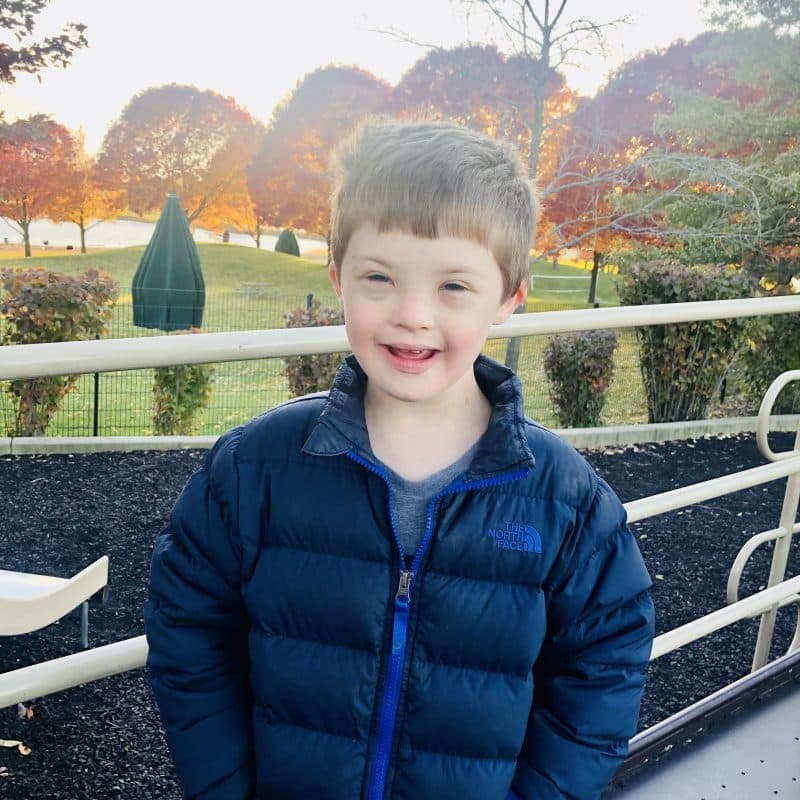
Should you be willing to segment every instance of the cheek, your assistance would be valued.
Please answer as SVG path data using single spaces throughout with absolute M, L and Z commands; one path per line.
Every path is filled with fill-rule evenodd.
M 345 318 L 345 327 L 349 335 L 363 333 L 371 328 L 371 317 L 368 306 L 354 302 L 345 302 L 343 304 L 343 310 Z

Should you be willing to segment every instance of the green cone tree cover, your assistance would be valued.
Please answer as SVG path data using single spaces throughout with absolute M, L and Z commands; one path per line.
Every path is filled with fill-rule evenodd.
M 138 266 L 132 282 L 132 292 L 134 324 L 141 327 L 158 329 L 166 331 L 183 330 L 201 327 L 206 294 L 198 251 L 184 212 L 176 195 L 169 194 L 153 234 Z

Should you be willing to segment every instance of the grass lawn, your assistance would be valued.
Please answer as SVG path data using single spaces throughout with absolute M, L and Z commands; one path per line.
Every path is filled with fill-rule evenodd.
M 588 307 L 588 298 L 591 272 L 582 268 L 561 264 L 554 270 L 550 261 L 532 261 L 532 277 L 528 303 L 534 302 L 544 304 L 559 304 L 571 307 Z M 600 271 L 596 291 L 596 297 L 602 306 L 619 306 L 615 283 L 618 276 Z
M 203 331 L 248 330 L 284 327 L 283 313 L 304 304 L 307 293 L 313 293 L 325 304 L 336 304 L 324 263 L 236 245 L 200 243 L 198 247 L 206 286 L 206 304 Z M 289 397 L 280 359 L 216 365 L 211 403 L 196 433 L 218 433 Z M 161 333 L 133 327 L 130 284 L 145 247 L 141 246 L 111 250 L 96 250 L 86 253 L 36 254 L 34 258 L 2 258 L 0 267 L 42 267 L 75 275 L 92 267 L 106 271 L 120 283 L 120 297 L 107 335 L 122 338 Z M 104 435 L 139 435 L 152 433 L 150 400 L 152 369 L 101 374 L 99 381 L 99 434 Z M 535 262 L 532 267 L 533 287 L 527 300 L 528 311 L 542 311 L 586 307 L 590 272 L 562 264 L 554 271 L 550 262 Z M 616 355 L 617 377 L 610 390 L 605 415 L 609 422 L 633 422 L 647 420 L 632 331 L 622 331 Z M 558 424 L 547 395 L 547 387 L 541 363 L 548 336 L 523 339 L 518 370 L 526 392 L 526 411 L 536 419 L 550 426 Z M 77 389 L 69 395 L 47 431 L 53 435 L 91 435 L 94 400 L 94 375 L 81 376 Z M 603 305 L 618 305 L 612 274 L 600 273 L 597 293 Z M 487 342 L 486 353 L 501 361 L 505 358 L 506 340 Z M 11 410 L 6 394 L 0 394 L 0 425 L 8 426 Z M 242 284 L 261 284 L 257 293 L 242 291 Z
M 198 249 L 207 291 L 211 294 L 235 291 L 242 282 L 260 281 L 273 283 L 278 291 L 285 294 L 302 294 L 306 292 L 329 292 L 329 284 L 325 267 L 318 262 L 274 252 L 229 244 L 212 244 L 198 243 Z M 3 258 L 0 266 L 16 268 L 40 267 L 73 275 L 92 268 L 107 271 L 120 285 L 120 302 L 129 301 L 131 281 L 146 247 L 136 246 L 127 248 L 91 251 L 83 255 L 75 251 L 61 255 L 38 253 L 32 258 Z

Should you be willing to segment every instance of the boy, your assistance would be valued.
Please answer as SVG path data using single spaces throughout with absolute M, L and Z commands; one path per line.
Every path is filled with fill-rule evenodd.
M 510 371 L 479 354 L 490 325 L 501 322 L 525 299 L 535 200 L 518 157 L 505 145 L 451 124 L 368 122 L 340 147 L 332 216 L 330 278 L 342 302 L 351 350 L 329 393 L 291 400 L 222 437 L 184 491 L 155 547 L 145 623 L 150 646 L 148 670 L 183 790 L 188 798 L 334 800 L 541 800 L 597 798 L 623 757 L 635 727 L 653 631 L 648 576 L 618 500 L 575 451 L 523 415 L 519 381 Z

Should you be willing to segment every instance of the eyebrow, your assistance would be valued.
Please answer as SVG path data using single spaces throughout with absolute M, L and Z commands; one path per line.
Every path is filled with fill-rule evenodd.
M 390 268 L 392 267 L 392 264 L 377 256 L 366 255 L 362 255 L 356 254 L 355 259 L 359 261 L 369 261 L 374 262 L 380 264 L 385 267 Z
M 435 270 L 437 274 L 444 275 L 455 275 L 459 274 L 472 275 L 478 274 L 482 271 L 477 269 L 456 264 L 454 265 L 445 265 Z M 366 255 L 361 255 L 355 254 L 354 259 L 360 262 L 367 261 L 376 263 L 390 270 L 395 265 L 378 256 Z

